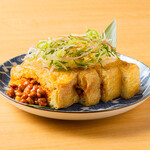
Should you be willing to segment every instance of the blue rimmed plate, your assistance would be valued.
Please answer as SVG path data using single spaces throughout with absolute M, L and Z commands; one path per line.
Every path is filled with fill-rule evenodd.
M 140 91 L 135 96 L 130 99 L 126 100 L 119 98 L 113 100 L 106 103 L 101 102 L 93 106 L 87 107 L 83 107 L 82 105 L 78 104 L 74 104 L 71 106 L 67 108 L 56 110 L 49 107 L 40 107 L 36 105 L 33 105 L 25 104 L 8 97 L 6 93 L 8 88 L 8 84 L 10 80 L 10 71 L 12 67 L 18 65 L 22 63 L 22 59 L 24 58 L 25 54 L 18 56 L 11 59 L 7 61 L 0 66 L 0 91 L 3 96 L 10 102 L 17 107 L 27 112 L 41 116 L 58 119 L 73 120 L 82 120 L 95 119 L 108 117 L 123 113 L 129 110 L 130 110 L 140 104 L 147 99 L 150 94 L 150 68 L 145 65 L 139 61 L 134 59 L 127 56 L 122 55 L 120 56 L 121 60 L 125 60 L 125 61 L 134 63 L 138 65 L 140 69 L 141 85 Z

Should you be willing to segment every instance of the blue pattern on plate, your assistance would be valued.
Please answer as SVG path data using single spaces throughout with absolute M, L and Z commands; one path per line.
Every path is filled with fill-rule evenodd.
M 78 104 L 74 104 L 71 106 L 70 107 L 57 110 L 55 110 L 49 107 L 41 107 L 34 105 L 30 106 L 36 108 L 47 110 L 62 112 L 92 112 L 99 111 L 110 110 L 119 108 L 131 105 L 140 101 L 147 97 L 150 93 L 150 68 L 147 67 L 147 66 L 140 62 L 134 59 L 127 56 L 121 55 L 120 58 L 125 61 L 134 63 L 138 65 L 140 69 L 141 85 L 141 87 L 139 93 L 135 95 L 135 96 L 128 100 L 126 100 L 119 98 L 113 100 L 106 103 L 101 102 L 93 106 L 87 107 L 83 107 L 82 105 Z M 30 105 L 27 104 L 24 104 L 17 101 L 8 97 L 6 94 L 7 88 L 8 90 L 8 85 L 10 78 L 10 71 L 12 67 L 18 65 L 22 63 L 22 59 L 24 58 L 25 54 L 18 56 L 7 61 L 0 66 L 0 90 L 3 95 L 11 100 L 21 104 L 29 106 Z

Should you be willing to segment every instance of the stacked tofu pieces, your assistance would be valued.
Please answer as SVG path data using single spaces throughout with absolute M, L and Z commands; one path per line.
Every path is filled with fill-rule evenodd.
M 130 63 L 117 59 L 115 61 L 107 64 L 102 68 L 101 69 L 99 65 L 95 67 L 101 79 L 101 100 L 104 102 L 106 102 L 113 99 L 118 97 L 122 97 L 124 99 L 128 99 L 132 97 L 137 93 L 139 92 L 140 86 L 140 75 L 139 68 L 136 64 Z
M 84 70 L 76 69 L 68 71 L 54 71 L 50 72 L 50 70 L 43 68 L 42 63 L 35 60 L 31 62 L 27 61 L 27 60 L 22 64 L 12 68 L 11 73 L 11 77 L 10 84 L 12 83 L 17 84 L 21 78 L 34 78 L 37 82 L 41 84 L 46 91 L 48 98 L 49 106 L 56 109 L 65 108 L 75 103 L 80 103 L 85 106 L 89 106 L 97 104 L 100 101 L 106 102 L 118 97 L 121 97 L 125 99 L 128 99 L 134 96 L 139 91 L 140 87 L 140 75 L 138 66 L 132 63 L 128 63 L 118 59 L 114 59 L 116 60 L 112 62 L 104 63 L 103 69 L 99 63 L 95 67 Z

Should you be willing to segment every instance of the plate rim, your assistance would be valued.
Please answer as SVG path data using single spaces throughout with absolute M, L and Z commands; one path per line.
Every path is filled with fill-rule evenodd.
M 103 112 L 116 110 L 131 106 L 144 101 L 148 99 L 150 96 L 150 94 L 149 94 L 145 97 L 142 99 L 140 99 L 140 100 L 133 103 L 128 104 L 128 105 L 115 108 L 108 109 L 104 110 L 90 111 L 84 112 L 86 111 L 79 111 L 81 112 L 77 111 L 63 111 L 59 109 L 49 109 L 46 107 L 39 107 L 35 105 L 34 107 L 34 105 L 30 105 L 23 103 L 20 102 L 15 100 L 16 99 L 11 98 L 3 92 L 2 92 L 0 88 L 0 94 L 5 98 L 7 98 L 7 100 L 14 102 L 18 104 L 22 104 L 21 105 L 35 109 L 46 111 L 50 112 L 65 113 L 83 113 L 81 114 L 86 113 L 90 113 Z M 128 56 L 124 55 L 121 54 L 121 56 L 127 57 L 135 60 L 141 63 L 145 66 L 150 69 L 149 67 L 142 62 L 138 60 Z M 4 64 L 10 60 L 14 59 L 21 56 L 22 56 L 26 54 L 22 54 L 20 55 L 19 55 L 8 60 L 1 64 L 0 67 L 4 66 L 2 65 Z M 85 107 L 89 107 L 87 106 L 82 106 Z

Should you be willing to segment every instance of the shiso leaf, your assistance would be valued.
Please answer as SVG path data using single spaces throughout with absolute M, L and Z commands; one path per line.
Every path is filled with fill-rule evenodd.
M 109 41 L 109 45 L 110 44 L 114 47 L 116 48 L 117 42 L 117 34 L 116 23 L 116 19 L 114 19 L 110 25 L 105 29 L 104 33 L 105 32 L 105 35 L 107 39 L 112 39 Z M 103 32 L 102 36 L 104 39 L 104 34 Z

